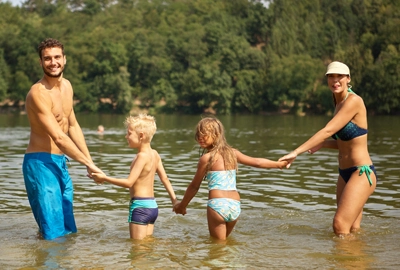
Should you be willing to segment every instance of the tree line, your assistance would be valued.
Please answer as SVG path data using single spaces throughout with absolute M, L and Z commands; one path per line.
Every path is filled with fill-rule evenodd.
M 400 0 L 276 0 L 272 1 L 238 0 L 26 0 L 20 8 L 5 2 L 0 2 L 0 101 L 15 107 L 20 106 L 32 84 L 42 77 L 42 71 L 38 61 L 37 46 L 45 38 L 50 37 L 58 39 L 64 43 L 67 60 L 64 76 L 72 82 L 75 95 L 75 111 L 118 113 L 126 113 L 135 107 L 149 110 L 153 113 L 176 113 L 195 114 L 209 112 L 221 114 L 238 113 L 267 113 L 282 112 L 302 114 L 331 114 L 334 108 L 331 94 L 324 75 L 326 65 L 335 60 L 343 62 L 350 66 L 353 90 L 363 98 L 369 112 L 375 114 L 398 114 L 400 110 Z

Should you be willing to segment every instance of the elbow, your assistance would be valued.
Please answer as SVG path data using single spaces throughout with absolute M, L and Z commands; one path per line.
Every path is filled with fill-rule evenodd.
M 322 130 L 324 139 L 325 140 L 333 136 L 335 133 L 333 130 L 329 129 L 326 129 L 326 128 Z
M 187 188 L 190 190 L 195 193 L 197 193 L 200 187 L 201 186 L 197 186 L 191 185 Z
M 269 160 L 265 159 L 266 160 L 262 159 L 257 159 L 256 163 L 252 166 L 258 168 L 269 168 Z
M 133 187 L 134 185 L 134 181 L 133 183 L 127 182 L 121 185 L 125 188 L 129 188 L 129 189 Z
M 52 137 L 52 139 L 57 146 L 62 150 L 64 150 L 66 147 L 67 136 L 68 137 L 66 134 L 62 133 L 63 134 L 57 134 L 57 136 L 56 137 Z

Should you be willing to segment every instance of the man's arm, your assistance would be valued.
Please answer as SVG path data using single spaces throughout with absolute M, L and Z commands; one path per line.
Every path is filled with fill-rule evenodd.
M 61 151 L 73 159 L 90 168 L 94 171 L 102 172 L 93 163 L 90 157 L 87 157 L 68 136 L 62 129 L 56 119 L 51 110 L 52 104 L 51 98 L 43 93 L 39 88 L 34 86 L 28 95 L 26 105 L 28 113 L 34 120 L 31 124 L 36 126 L 31 129 L 40 129 L 43 133 L 48 135 Z
M 80 126 L 77 120 L 73 109 L 72 110 L 69 119 L 69 123 L 68 132 L 69 136 L 71 139 L 82 153 L 93 163 L 90 153 L 85 140 L 84 135 Z

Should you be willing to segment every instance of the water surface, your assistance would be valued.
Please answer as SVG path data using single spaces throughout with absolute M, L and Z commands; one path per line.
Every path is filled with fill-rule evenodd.
M 369 117 L 369 150 L 379 177 L 377 189 L 365 206 L 361 231 L 353 241 L 338 240 L 332 232 L 331 224 L 335 209 L 335 187 L 337 175 L 337 156 L 334 150 L 322 150 L 313 155 L 304 154 L 298 157 L 289 170 L 262 169 L 240 166 L 237 182 L 237 186 L 242 198 L 242 215 L 232 234 L 227 241 L 219 242 L 209 238 L 206 219 L 207 187 L 205 182 L 190 204 L 186 217 L 173 214 L 167 193 L 158 178 L 155 185 L 156 197 L 160 210 L 153 237 L 140 241 L 130 240 L 127 221 L 129 195 L 127 190 L 107 184 L 97 185 L 87 178 L 85 168 L 72 160 L 69 169 L 75 185 L 75 209 L 78 233 L 52 241 L 39 240 L 37 236 L 37 226 L 31 213 L 25 190 L 21 169 L 23 156 L 29 137 L 29 128 L 26 116 L 0 115 L 0 269 L 260 269 L 397 269 L 400 250 L 400 170 L 398 164 L 400 153 L 399 139 L 400 129 L 397 117 Z M 276 160 L 304 141 L 327 122 L 329 118 L 318 116 L 297 117 L 293 116 L 241 116 L 220 116 L 227 131 L 228 142 L 246 154 Z M 158 129 L 151 146 L 159 151 L 178 198 L 182 197 L 195 172 L 200 150 L 195 143 L 193 128 L 201 117 L 197 116 L 172 116 L 156 115 Z M 77 115 L 95 163 L 108 174 L 117 177 L 126 177 L 135 152 L 127 147 L 123 123 L 125 116 L 97 115 Z M 96 132 L 98 124 L 105 125 L 105 132 L 101 135 Z

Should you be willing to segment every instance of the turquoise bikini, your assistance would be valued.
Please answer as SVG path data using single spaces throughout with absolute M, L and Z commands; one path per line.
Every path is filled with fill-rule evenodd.
M 211 208 L 224 218 L 225 223 L 226 222 L 230 222 L 236 220 L 239 216 L 241 211 L 240 208 L 240 202 L 236 200 L 227 198 L 215 198 L 213 199 L 209 199 L 208 202 L 207 206 Z
M 208 200 L 207 206 L 215 211 L 224 218 L 225 222 L 230 222 L 236 220 L 239 216 L 241 211 L 240 206 L 240 201 L 228 198 L 214 198 Z M 224 171 L 210 171 L 206 174 L 205 179 L 208 183 L 209 190 L 236 190 L 236 170 L 228 170 Z
M 336 140 L 349 141 L 357 137 L 367 134 L 368 130 L 360 127 L 351 121 L 346 125 L 331 137 Z M 351 176 L 355 171 L 359 170 L 359 175 L 366 174 L 368 180 L 370 185 L 372 186 L 372 181 L 370 178 L 370 174 L 373 172 L 376 176 L 376 171 L 373 165 L 363 165 L 359 166 L 354 166 L 349 168 L 343 169 L 339 169 L 339 173 L 340 175 L 346 183 L 350 180 Z M 344 100 L 345 101 L 350 93 L 356 94 L 349 88 L 346 96 Z
M 210 171 L 206 174 L 205 178 L 208 182 L 208 189 L 211 190 L 215 189 L 222 190 L 236 190 L 236 170 L 227 170 L 225 171 Z

